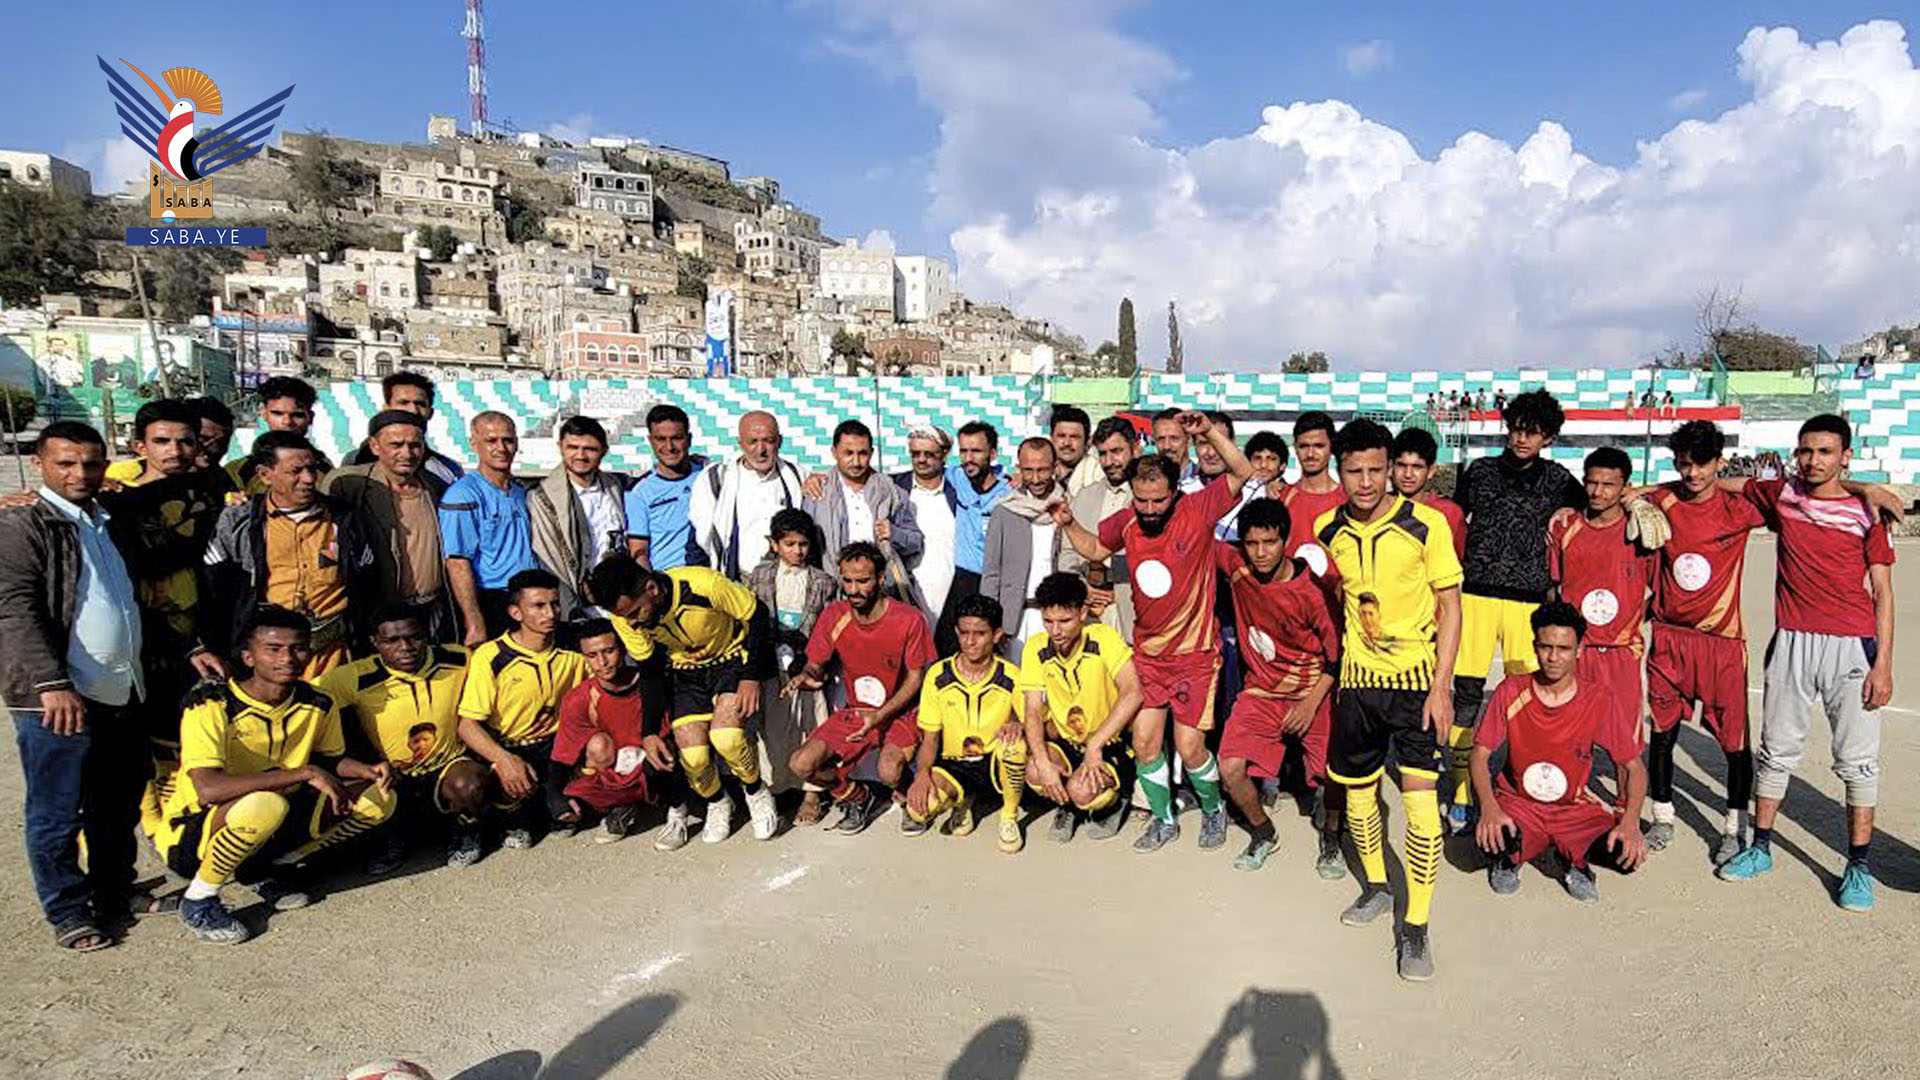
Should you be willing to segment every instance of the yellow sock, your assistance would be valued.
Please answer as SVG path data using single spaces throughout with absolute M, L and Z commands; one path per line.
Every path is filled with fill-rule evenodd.
M 155 777 L 147 784 L 141 802 L 141 827 L 150 836 L 157 836 L 163 831 L 165 824 L 164 809 L 177 780 L 177 764 L 172 762 L 161 762 L 155 761 Z
M 905 809 L 906 814 L 918 823 L 930 823 L 941 815 L 959 804 L 960 798 L 948 793 L 947 783 L 958 787 L 958 783 L 942 771 L 938 771 L 934 774 L 938 779 L 932 786 L 932 792 L 928 800 L 927 811 L 924 816 L 913 814 L 910 804 Z
M 1346 819 L 1368 883 L 1372 885 L 1386 885 L 1387 879 L 1383 846 L 1383 820 L 1378 798 L 1378 782 L 1372 782 L 1362 786 L 1349 787 L 1347 794 Z
M 1441 856 L 1443 843 L 1436 790 L 1403 790 L 1402 799 L 1407 816 L 1405 847 L 1406 876 L 1408 886 L 1406 922 L 1411 925 L 1427 924 Z
M 229 882 L 243 862 L 267 843 L 284 822 L 289 810 L 288 800 L 277 792 L 259 791 L 242 796 L 227 807 L 223 825 L 205 840 L 196 879 L 204 884 L 217 887 Z
M 683 770 L 696 794 L 709 800 L 719 793 L 720 781 L 717 768 L 713 761 L 711 748 L 706 744 L 679 747 L 678 753 Z
M 1002 783 L 1002 802 L 999 815 L 1005 819 L 1018 819 L 1025 786 L 1027 751 L 1025 742 L 1013 744 L 1001 746 L 996 752 L 999 761 Z
M 347 816 L 323 831 L 311 833 L 309 841 L 275 861 L 280 864 L 297 864 L 326 849 L 348 841 L 371 830 L 387 820 L 393 814 L 398 802 L 397 793 L 391 790 L 384 792 L 370 785 L 361 792 L 349 806 Z
M 1455 724 L 1450 727 L 1448 735 L 1449 758 L 1450 762 L 1449 779 L 1453 786 L 1452 804 L 1463 806 L 1472 804 L 1472 793 L 1469 766 L 1476 729 Z
M 742 784 L 749 785 L 757 784 L 760 779 L 758 754 L 744 729 L 715 727 L 710 730 L 709 738 L 713 748 L 726 763 L 734 775 Z

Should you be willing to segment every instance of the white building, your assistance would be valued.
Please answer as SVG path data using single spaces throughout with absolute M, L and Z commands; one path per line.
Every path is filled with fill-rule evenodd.
M 880 306 L 891 307 L 895 293 L 893 252 L 886 250 L 861 249 L 857 239 L 848 238 L 840 246 L 822 249 L 820 256 L 819 290 L 822 295 L 858 302 L 863 306 L 877 301 Z
M 925 321 L 947 311 L 952 303 L 951 269 L 944 260 L 927 256 L 896 256 L 893 260 L 894 311 L 896 319 L 905 322 Z
M 49 188 L 82 197 L 91 195 L 91 179 L 88 171 L 58 157 L 38 152 L 0 149 L 0 180 L 10 180 L 30 187 Z

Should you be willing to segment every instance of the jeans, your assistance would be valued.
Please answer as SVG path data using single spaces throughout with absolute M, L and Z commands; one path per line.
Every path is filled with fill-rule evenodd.
M 13 711 L 17 745 L 25 782 L 25 844 L 36 891 L 47 920 L 56 927 L 91 917 L 105 919 L 120 915 L 133 889 L 137 851 L 135 833 L 143 790 L 153 771 L 138 703 L 117 707 L 87 700 L 84 730 L 71 736 L 58 735 L 42 725 L 39 709 Z M 81 871 L 79 839 L 84 832 L 88 869 Z

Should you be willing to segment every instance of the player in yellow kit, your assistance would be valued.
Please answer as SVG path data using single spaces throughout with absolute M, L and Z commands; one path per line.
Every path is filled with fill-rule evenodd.
M 240 658 L 248 676 L 198 688 L 190 699 L 181 722 L 181 779 L 172 790 L 153 841 L 167 867 L 190 880 L 179 909 L 182 920 L 200 940 L 227 945 L 245 940 L 251 933 L 221 902 L 219 892 L 246 863 L 270 862 L 275 869 L 255 886 L 262 898 L 281 911 L 307 905 L 310 896 L 286 877 L 287 871 L 320 852 L 371 830 L 393 813 L 395 800 L 386 763 L 368 765 L 347 757 L 339 711 L 331 698 L 299 677 L 311 659 L 309 619 L 284 608 L 258 608 L 240 634 Z
M 590 571 L 586 584 L 590 601 L 614 614 L 614 626 L 649 681 L 643 692 L 651 727 L 655 709 L 667 708 L 680 763 L 693 790 L 707 802 L 703 841 L 717 844 L 731 834 L 733 806 L 713 757 L 716 752 L 742 787 L 756 839 L 771 840 L 779 825 L 773 797 L 760 775 L 758 754 L 747 726 L 760 707 L 760 682 L 776 672 L 771 616 L 751 591 L 706 567 L 682 566 L 664 572 L 646 571 L 629 558 L 607 558 Z M 684 841 L 687 818 L 675 807 L 655 844 L 663 849 Z M 654 660 L 660 650 L 666 652 L 664 667 Z
M 915 777 L 907 792 L 906 812 L 911 820 L 925 825 L 951 809 L 945 832 L 964 837 L 975 829 L 975 803 L 999 793 L 999 847 L 1009 855 L 1020 851 L 1024 842 L 1018 821 L 1027 759 L 1024 729 L 1017 710 L 1016 668 L 996 654 L 1003 635 L 1001 604 L 991 596 L 971 595 L 958 601 L 955 620 L 960 652 L 933 665 L 923 680 L 916 713 L 920 737 L 915 760 Z

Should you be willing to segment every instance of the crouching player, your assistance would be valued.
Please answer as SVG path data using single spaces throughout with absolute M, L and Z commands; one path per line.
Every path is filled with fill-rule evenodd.
M 300 678 L 312 656 L 308 618 L 282 608 L 268 606 L 257 609 L 241 632 L 240 660 L 248 676 L 198 688 L 190 698 L 181 723 L 181 777 L 169 797 L 154 844 L 171 871 L 190 879 L 179 909 L 182 920 L 200 940 L 224 945 L 244 941 L 251 932 L 221 903 L 219 892 L 247 862 L 273 867 L 255 886 L 263 899 L 281 911 L 307 905 L 310 896 L 286 875 L 289 868 L 372 829 L 392 815 L 395 801 L 386 764 L 367 765 L 347 757 L 339 711 L 331 698 Z
M 1291 755 L 1305 786 L 1318 788 L 1324 785 L 1331 716 L 1330 696 L 1340 655 L 1339 637 L 1325 592 L 1302 559 L 1283 557 L 1291 527 L 1289 509 L 1278 500 L 1262 499 L 1248 503 L 1238 516 L 1239 544 L 1215 541 L 1215 565 L 1229 580 L 1246 681 L 1229 717 L 1219 749 L 1223 785 L 1245 818 L 1251 836 L 1247 850 L 1234 861 L 1236 869 L 1258 870 L 1277 847 L 1277 835 L 1251 777 L 1278 779 Z M 1345 867 L 1339 843 L 1340 815 L 1337 807 L 1326 807 L 1317 860 L 1322 877 L 1344 877 Z
M 956 630 L 960 652 L 933 665 L 923 682 L 916 716 L 921 739 L 915 757 L 915 777 L 907 792 L 906 814 L 924 828 L 943 812 L 952 811 L 943 831 L 955 836 L 969 835 L 975 827 L 975 806 L 997 797 L 999 805 L 999 847 L 1008 854 L 1020 852 L 1024 842 L 1018 819 L 1025 782 L 1027 751 L 1024 728 L 1017 714 L 1016 668 L 996 654 L 1003 636 L 1001 604 L 992 597 L 978 594 L 963 597 L 956 606 Z
M 685 846 L 691 812 L 669 740 L 665 704 L 643 700 L 641 673 L 609 619 L 595 618 L 580 624 L 579 646 L 591 677 L 571 690 L 562 701 L 551 758 L 560 773 L 554 780 L 567 799 L 602 818 L 595 840 L 602 843 L 621 840 L 635 831 L 641 807 L 668 804 L 667 822 L 655 844 L 664 851 Z
M 1519 889 L 1519 868 L 1553 846 L 1567 862 L 1563 885 L 1574 899 L 1589 903 L 1599 898 L 1591 868 L 1595 863 L 1628 874 L 1642 862 L 1646 848 L 1638 820 L 1648 783 L 1637 737 L 1629 738 L 1614 721 L 1608 699 L 1619 689 L 1580 683 L 1576 674 L 1587 621 L 1568 603 L 1556 601 L 1542 605 L 1531 616 L 1537 670 L 1530 676 L 1510 676 L 1497 687 L 1478 728 L 1469 767 L 1481 811 L 1476 833 L 1481 848 L 1494 857 L 1488 880 L 1495 894 L 1510 895 Z M 1609 805 L 1588 790 L 1595 746 L 1603 749 L 1616 765 L 1625 811 Z M 1490 759 L 1504 744 L 1508 757 L 1498 781 L 1491 776 Z
M 881 591 L 887 559 L 876 545 L 858 540 L 841 548 L 838 561 L 842 598 L 827 607 L 816 622 L 806 652 L 807 666 L 782 692 L 790 696 L 823 688 L 830 663 L 837 661 L 847 702 L 811 733 L 789 760 L 792 773 L 827 789 L 843 812 L 832 828 L 846 833 L 861 833 L 887 806 L 886 800 L 851 775 L 869 753 L 879 750 L 878 773 L 883 790 L 896 789 L 919 737 L 913 707 L 919 696 L 926 670 L 937 658 L 927 619 L 911 604 L 890 599 Z M 903 831 L 916 835 L 926 827 L 909 815 L 903 819 Z
M 317 684 L 340 709 L 343 726 L 354 745 L 367 747 L 368 760 L 385 760 L 400 798 L 396 817 L 378 832 L 365 870 L 376 877 L 398 868 L 404 860 L 429 808 L 455 818 L 445 864 L 458 869 L 478 861 L 482 849 L 477 823 L 486 806 L 488 778 L 485 765 L 466 755 L 459 736 L 457 709 L 466 677 L 467 651 L 457 646 L 433 644 L 429 639 L 427 615 L 417 607 L 397 603 L 381 610 L 375 617 L 372 638 L 375 654 L 329 671 Z
M 1056 842 L 1069 842 L 1083 819 L 1093 839 L 1109 839 L 1118 834 L 1126 819 L 1136 775 L 1136 761 L 1123 737 L 1139 715 L 1145 698 L 1128 645 L 1112 627 L 1089 621 L 1087 584 L 1079 575 L 1063 571 L 1045 577 L 1035 589 L 1035 602 L 1041 613 L 1044 631 L 1026 639 L 1017 684 L 1022 693 L 1030 788 L 1057 805 L 1048 834 Z

